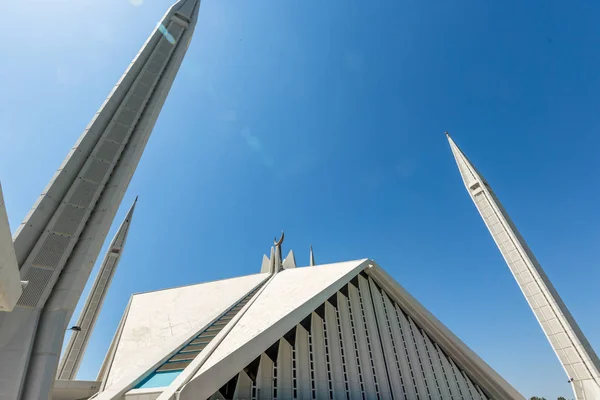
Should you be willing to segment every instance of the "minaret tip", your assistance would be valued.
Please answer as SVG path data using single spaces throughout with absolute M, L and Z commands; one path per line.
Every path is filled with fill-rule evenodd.
M 134 204 L 137 203 L 139 195 L 136 195 L 135 199 L 134 200 Z
M 450 135 L 448 131 L 446 131 L 444 132 L 446 137 L 449 138 L 450 138 Z

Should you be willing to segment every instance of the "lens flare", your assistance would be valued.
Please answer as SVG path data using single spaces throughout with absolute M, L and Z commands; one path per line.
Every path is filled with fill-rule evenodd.
M 164 25 L 160 24 L 158 28 L 158 29 L 163 35 L 171 44 L 175 44 L 175 40 L 173 36 L 169 33 L 167 29 Z

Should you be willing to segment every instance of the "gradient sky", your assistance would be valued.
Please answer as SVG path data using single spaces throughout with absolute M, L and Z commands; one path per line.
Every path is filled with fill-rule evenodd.
M 594 347 L 600 351 L 600 245 L 600 191 L 597 179 L 600 173 L 600 3 L 592 1 L 533 1 L 333 0 L 204 0 L 194 38 L 113 227 L 111 237 L 137 193 L 140 197 L 127 245 L 78 377 L 94 379 L 131 294 L 259 272 L 262 253 L 268 252 L 274 235 L 286 230 L 285 253 L 293 247 L 299 264 L 307 264 L 310 243 L 319 263 L 371 257 L 525 396 L 572 397 L 567 378 L 465 190 L 443 133 L 447 129 L 492 185 Z M 0 177 L 13 232 L 169 5 L 172 0 L 1 0 L 4 34 L 0 44 Z

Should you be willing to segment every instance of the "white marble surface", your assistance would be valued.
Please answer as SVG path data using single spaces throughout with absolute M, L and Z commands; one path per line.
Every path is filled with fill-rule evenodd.
M 118 344 L 113 362 L 108 375 L 106 389 L 117 386 L 126 381 L 132 381 L 159 362 L 201 329 L 212 321 L 261 282 L 268 278 L 268 274 L 257 274 L 247 276 L 134 295 L 121 338 Z
M 21 289 L 20 276 L 15 253 L 3 197 L 1 185 L 0 188 L 0 311 L 11 311 L 21 295 Z
M 268 346 L 281 337 L 343 286 L 353 276 L 366 267 L 366 259 L 313 267 L 297 268 L 281 271 L 266 286 L 261 294 L 210 356 L 183 390 L 180 399 L 187 399 L 209 397 L 223 383 L 218 381 L 221 376 L 232 376 L 263 352 Z

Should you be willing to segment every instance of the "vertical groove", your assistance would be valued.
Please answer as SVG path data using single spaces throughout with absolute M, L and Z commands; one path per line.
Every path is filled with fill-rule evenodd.
M 347 370 L 346 359 L 345 355 L 344 344 L 342 336 L 342 327 L 341 325 L 339 309 L 336 307 L 335 309 L 337 330 L 340 347 L 341 358 L 344 381 L 345 393 L 346 400 L 350 400 L 350 394 L 348 377 Z
M 396 365 L 399 375 L 402 389 L 404 394 L 404 399 L 408 400 L 407 392 L 406 387 L 403 376 L 401 370 L 401 366 L 398 354 L 398 350 L 392 329 L 388 311 L 387 306 L 385 301 L 382 301 L 383 309 L 385 314 L 386 322 L 388 328 Z M 382 291 L 382 297 L 388 295 Z
M 396 316 L 398 325 L 403 343 L 403 347 L 405 352 L 405 355 L 407 359 L 412 381 L 416 394 L 416 400 L 420 400 L 420 396 L 415 376 L 415 372 L 412 366 L 412 363 L 410 359 L 410 354 L 408 348 L 408 343 L 404 331 L 402 327 L 401 319 L 398 308 L 394 305 L 394 309 Z
M 428 398 L 431 400 L 432 398 L 429 387 L 429 383 L 424 370 L 422 358 L 420 354 L 415 335 L 411 321 L 407 318 L 410 335 L 412 339 L 413 344 L 418 361 L 421 372 L 424 382 Z
M 358 347 L 357 339 L 356 334 L 356 328 L 352 308 L 351 302 L 349 297 L 347 297 L 348 308 L 353 338 L 353 343 L 355 351 L 355 355 L 357 362 L 357 366 L 362 398 L 363 400 L 367 400 L 365 390 L 364 382 L 362 374 L 362 369 Z
M 392 400 L 394 399 L 394 395 L 389 372 L 388 361 L 385 350 L 383 346 L 383 340 L 382 335 L 380 329 L 380 323 L 384 323 L 379 321 L 375 308 L 375 300 L 374 300 L 370 281 L 372 281 L 370 277 L 367 282 L 367 287 L 368 289 L 372 307 L 372 312 L 375 319 L 375 327 L 379 340 L 382 355 L 384 363 L 385 371 L 389 388 L 390 397 Z
M 272 371 L 273 377 L 272 394 L 272 398 L 273 400 L 277 400 L 278 396 L 278 375 L 277 360 L 273 362 L 273 367 Z
M 378 382 L 374 363 L 373 358 L 373 354 L 371 342 L 369 335 L 368 326 L 366 319 L 365 309 L 364 308 L 364 304 L 361 291 L 360 289 L 357 290 L 361 313 L 362 319 L 365 331 L 366 341 L 368 350 L 375 388 L 377 399 L 379 400 L 381 399 L 380 394 Z
M 292 345 L 292 381 L 293 399 L 297 399 L 297 365 L 296 352 L 296 348 L 295 343 L 293 347 Z
M 442 392 L 440 387 L 440 383 L 435 370 L 433 362 L 432 355 L 426 340 L 423 337 L 424 346 L 432 372 L 435 384 L 440 398 L 443 398 Z M 424 332 L 418 331 L 422 336 L 424 336 Z M 451 398 L 452 400 L 452 395 Z
M 469 393 L 471 400 L 475 400 L 473 393 L 474 387 L 472 390 L 472 385 L 470 379 L 467 374 L 463 371 L 460 371 L 465 379 L 466 383 Z
M 311 397 L 312 399 L 316 399 L 316 393 L 315 370 L 314 364 L 313 345 L 313 340 L 311 331 L 309 331 L 308 334 L 309 356 L 310 373 L 311 387 Z
M 325 349 L 325 355 L 326 365 L 328 384 L 329 400 L 333 400 L 333 386 L 331 368 L 328 336 L 326 319 L 324 318 L 322 319 L 324 339 Z

